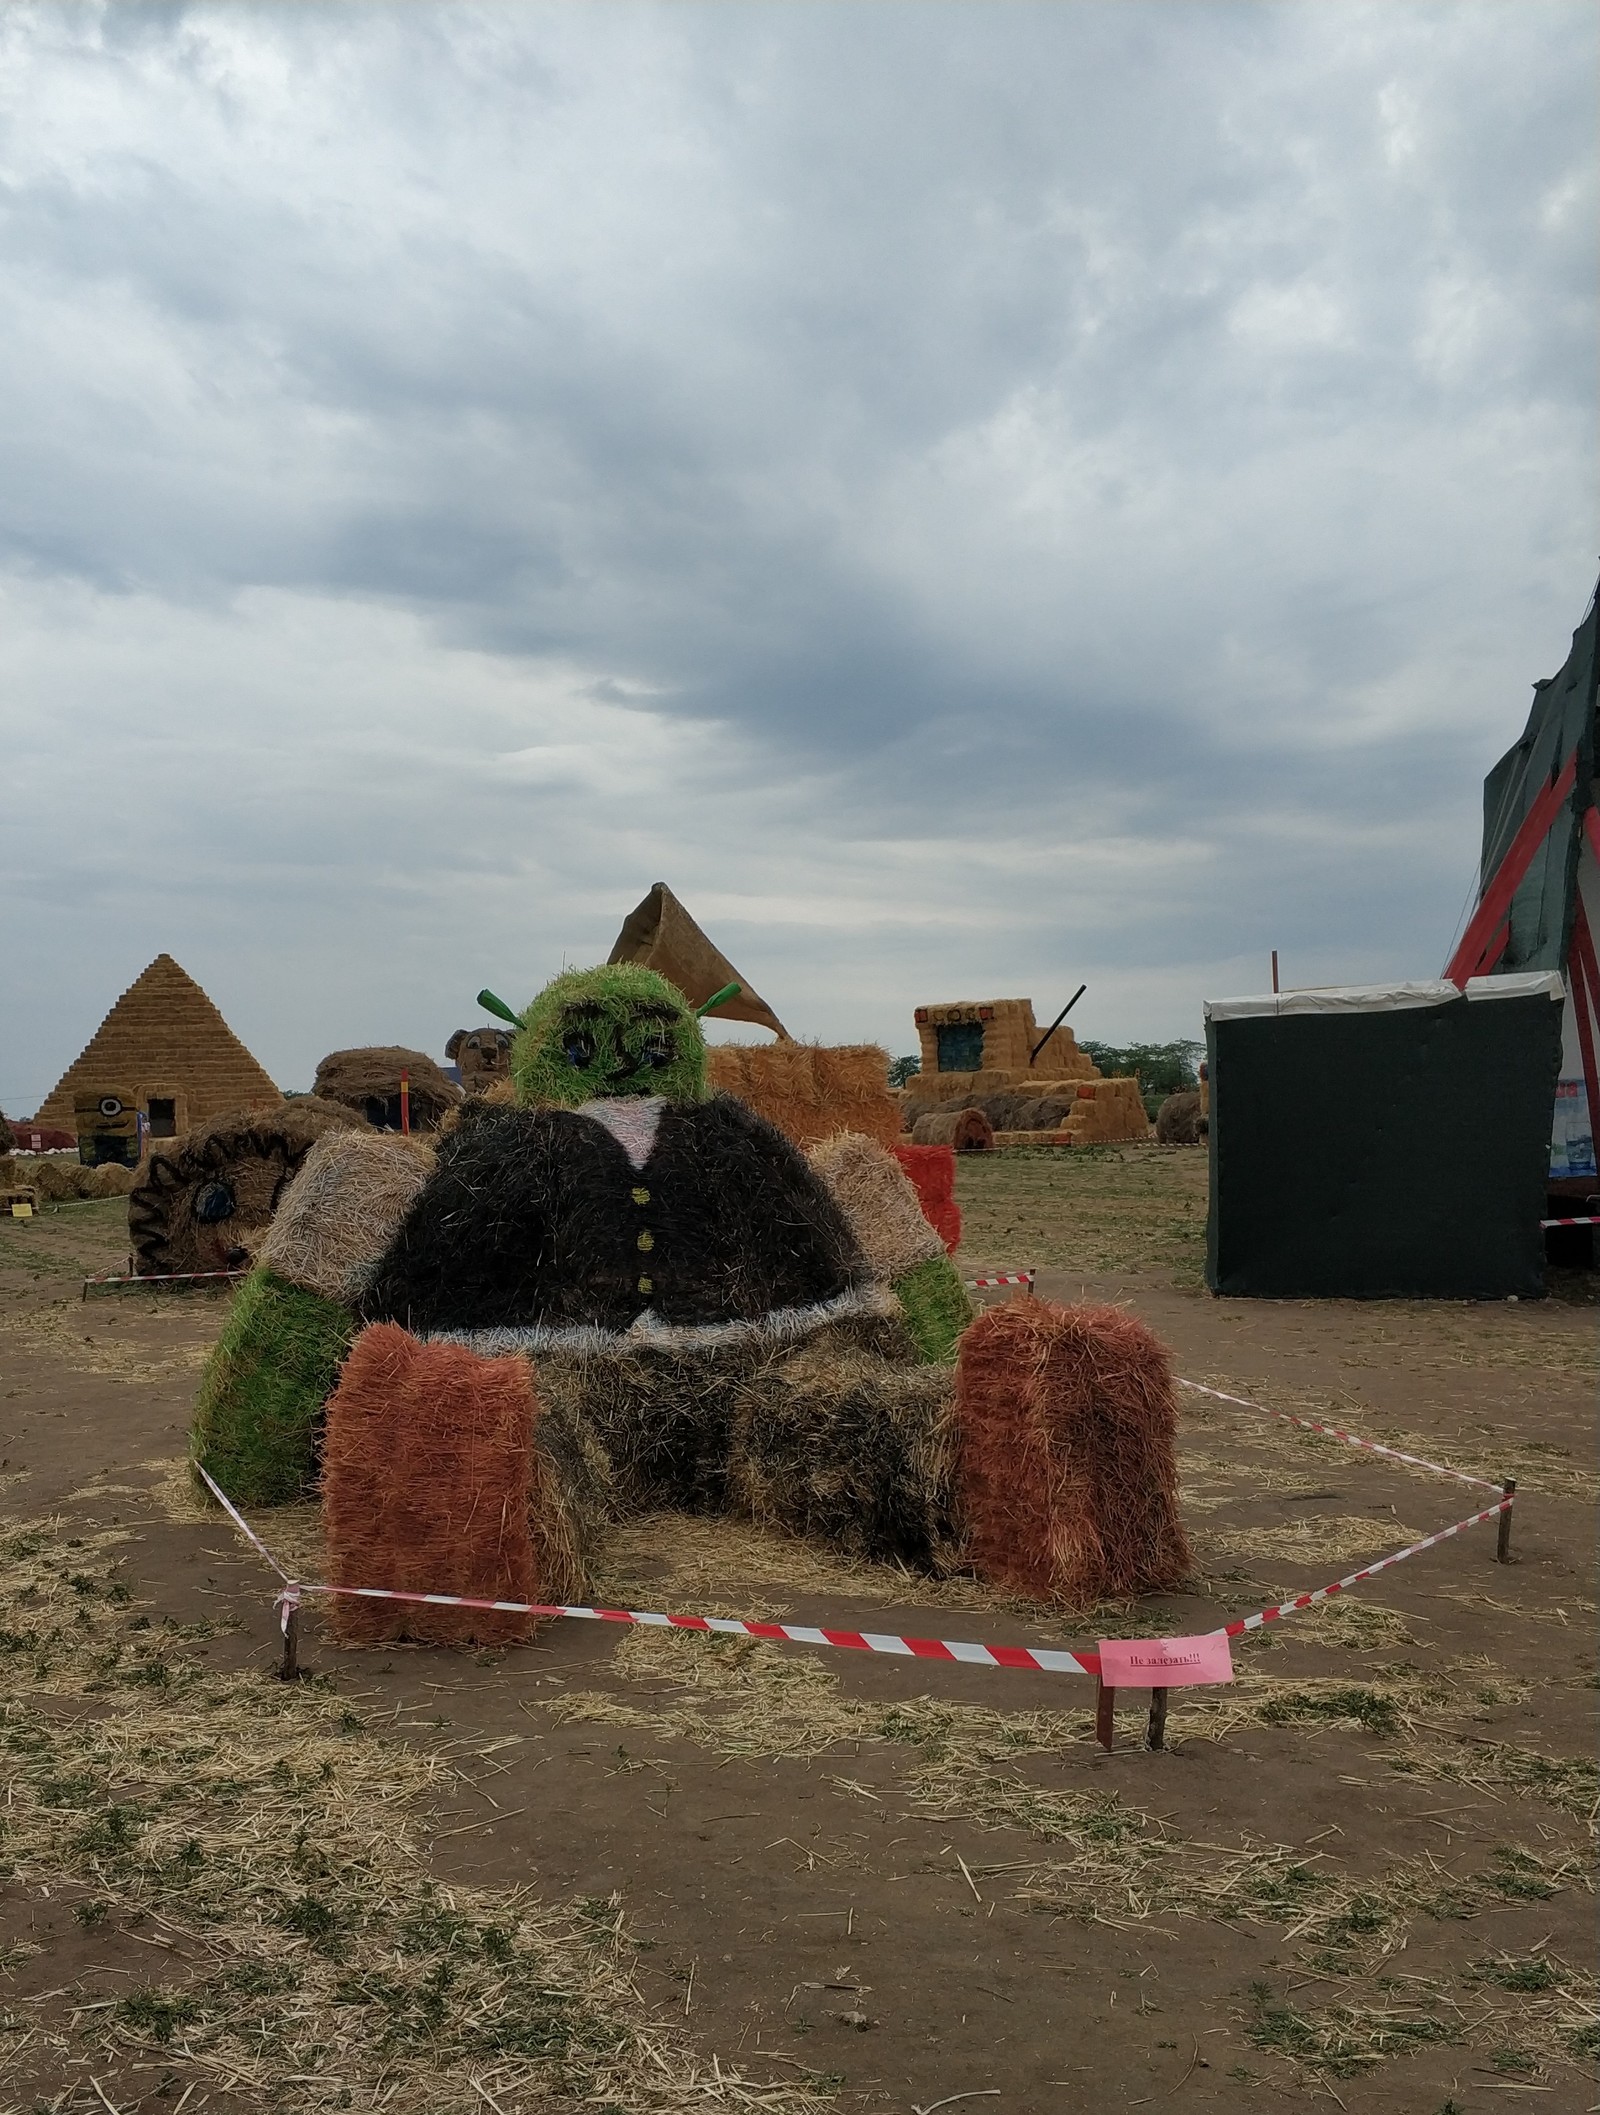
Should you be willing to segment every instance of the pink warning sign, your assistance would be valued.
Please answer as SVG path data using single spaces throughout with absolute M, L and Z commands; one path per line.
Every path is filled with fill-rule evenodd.
M 1184 1686 L 1232 1682 L 1233 1675 L 1229 1637 L 1220 1633 L 1193 1637 L 1099 1642 L 1101 1680 L 1110 1688 L 1143 1688 Z

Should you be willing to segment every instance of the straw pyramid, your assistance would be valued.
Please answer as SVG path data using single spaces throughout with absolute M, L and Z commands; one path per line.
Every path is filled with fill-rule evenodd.
M 74 1095 L 94 1091 L 134 1092 L 143 1107 L 150 1093 L 182 1094 L 189 1126 L 233 1108 L 276 1107 L 284 1100 L 279 1090 L 228 1026 L 210 998 L 170 955 L 162 952 L 115 1002 L 93 1037 L 36 1114 L 36 1123 L 74 1128 Z

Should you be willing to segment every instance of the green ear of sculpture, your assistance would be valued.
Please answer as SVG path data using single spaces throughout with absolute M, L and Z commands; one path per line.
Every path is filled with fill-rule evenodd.
M 519 1103 L 575 1107 L 594 1098 L 658 1094 L 681 1104 L 706 1099 L 706 1048 L 696 1013 L 676 987 L 652 970 L 633 964 L 608 964 L 593 969 L 566 971 L 547 985 L 518 1020 L 519 1033 L 511 1051 L 510 1067 Z
M 743 987 L 739 982 L 735 981 L 724 986 L 694 1009 L 697 1018 L 715 1010 L 735 998 L 741 995 Z
M 477 1003 L 480 1008 L 519 1029 L 523 1026 L 520 1017 L 492 992 L 485 988 L 477 994 Z

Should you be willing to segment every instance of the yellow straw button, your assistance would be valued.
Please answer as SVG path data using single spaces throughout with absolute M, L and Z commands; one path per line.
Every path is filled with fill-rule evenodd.
M 654 1291 L 653 1280 L 647 1276 L 641 1276 L 636 1283 L 638 1291 L 648 1295 Z
M 637 1247 L 643 1251 L 652 1250 L 655 1244 L 653 1233 L 647 1229 L 640 1231 L 637 1237 Z
M 637 1205 L 643 1206 L 651 1202 L 651 1194 L 647 1187 L 635 1186 L 631 1191 L 632 1201 Z

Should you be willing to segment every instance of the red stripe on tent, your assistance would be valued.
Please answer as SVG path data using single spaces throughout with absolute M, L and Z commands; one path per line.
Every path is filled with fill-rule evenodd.
M 1581 894 L 1575 896 L 1574 917 L 1568 964 L 1584 1074 L 1586 1096 L 1592 1135 L 1596 1123 L 1600 1121 L 1600 1071 L 1597 1067 L 1593 1017 L 1600 1004 L 1600 974 Z M 1570 976 L 1575 968 L 1579 975 Z
M 1553 783 L 1546 788 L 1530 808 L 1500 864 L 1487 885 L 1457 949 L 1445 971 L 1445 977 L 1462 987 L 1471 976 L 1478 974 L 1499 926 L 1507 918 L 1513 897 L 1575 783 L 1577 756 L 1575 750 Z
M 1583 826 L 1591 848 L 1597 859 L 1600 859 L 1600 815 L 1593 806 L 1584 811 Z

